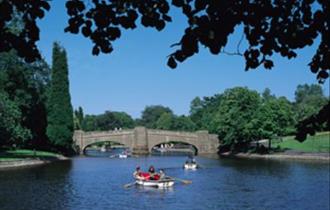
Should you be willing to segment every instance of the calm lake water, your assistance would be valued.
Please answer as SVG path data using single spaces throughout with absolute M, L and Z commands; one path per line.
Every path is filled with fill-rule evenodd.
M 186 171 L 182 169 L 182 165 L 187 157 L 182 156 L 170 157 L 149 156 L 137 158 L 119 159 L 111 159 L 107 157 L 78 157 L 68 161 L 58 162 L 43 166 L 5 171 L 0 171 L 0 210 L 37 210 L 41 209 L 50 210 L 54 209 L 59 210 L 132 209 L 153 210 L 157 209 L 186 210 L 257 209 L 288 209 L 325 210 L 329 209 L 329 165 L 325 163 L 316 163 L 285 161 L 259 161 L 252 160 L 212 159 L 197 157 L 197 161 L 204 167 L 195 171 Z M 126 189 L 122 186 L 133 181 L 132 176 L 133 169 L 139 164 L 145 170 L 152 164 L 157 168 L 164 168 L 168 175 L 185 179 L 192 180 L 192 184 L 188 185 L 177 183 L 170 189 L 161 189 L 133 187 Z

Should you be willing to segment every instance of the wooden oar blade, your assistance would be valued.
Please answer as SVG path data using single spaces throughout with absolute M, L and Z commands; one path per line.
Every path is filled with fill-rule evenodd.
M 134 185 L 136 183 L 134 182 L 130 183 L 126 184 L 125 183 L 124 188 L 128 188 Z
M 193 182 L 190 180 L 183 180 L 181 181 L 185 184 L 191 184 Z
M 178 178 L 174 177 L 170 177 L 173 179 L 181 182 L 184 184 L 190 184 L 193 182 L 190 180 L 185 180 Z

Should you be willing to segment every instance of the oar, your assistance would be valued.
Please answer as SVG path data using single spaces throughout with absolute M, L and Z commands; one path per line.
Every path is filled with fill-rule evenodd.
M 197 168 L 206 168 L 204 165 L 198 164 L 197 163 Z
M 190 184 L 193 182 L 190 180 L 186 180 L 174 177 L 170 177 L 173 179 L 181 182 L 185 184 Z
M 124 188 L 128 188 L 136 184 L 136 182 L 132 182 L 132 183 L 125 184 L 124 187 Z

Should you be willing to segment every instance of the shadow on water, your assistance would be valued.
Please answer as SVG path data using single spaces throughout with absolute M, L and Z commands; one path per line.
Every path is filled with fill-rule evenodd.
M 36 166 L 25 168 L 8 170 L 0 172 L 0 205 L 2 210 L 13 209 L 17 210 L 22 209 L 68 209 L 65 205 L 70 198 L 72 193 L 72 188 L 70 180 L 70 171 L 72 167 L 72 162 L 69 160 L 55 162 L 47 165 Z
M 85 150 L 85 156 L 90 157 L 111 157 L 116 156 L 127 150 L 126 148 L 117 148 L 109 150 L 108 150 L 101 152 L 100 150 L 94 149 Z

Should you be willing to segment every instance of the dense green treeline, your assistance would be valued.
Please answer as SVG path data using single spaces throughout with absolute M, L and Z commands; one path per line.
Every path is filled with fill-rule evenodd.
M 189 117 L 183 115 L 179 116 L 175 115 L 171 109 L 167 107 L 164 107 L 160 105 L 156 105 L 152 106 L 147 106 L 142 112 L 142 114 L 141 119 L 137 119 L 137 124 L 148 128 L 155 129 L 173 130 L 190 131 L 196 130 L 197 128 L 196 126 Z
M 75 115 L 74 117 L 76 122 L 75 124 L 75 128 L 77 129 L 81 129 L 87 131 L 108 130 L 112 130 L 121 128 L 123 129 L 134 128 L 135 124 L 135 123 L 131 116 L 124 112 L 115 112 L 107 111 L 103 114 L 97 115 L 85 115 L 87 116 L 82 115 L 82 118 L 78 111 L 83 109 L 80 107 L 78 108 L 80 109 L 75 111 Z M 82 110 L 80 113 L 83 113 Z
M 243 87 L 238 87 L 227 89 L 222 93 L 216 94 L 214 96 L 201 98 L 197 97 L 191 101 L 190 112 L 189 116 L 176 116 L 171 109 L 160 105 L 146 106 L 142 113 L 141 118 L 133 120 L 127 113 L 107 111 L 103 114 L 99 115 L 89 115 L 83 116 L 83 112 L 81 107 L 75 111 L 76 128 L 87 131 L 98 130 L 108 130 L 133 128 L 135 126 L 144 126 L 151 129 L 157 129 L 186 131 L 207 130 L 211 133 L 218 134 L 224 149 L 235 151 L 245 151 L 252 140 L 269 139 L 295 134 L 298 122 L 318 112 L 329 100 L 324 94 L 320 85 L 313 84 L 311 85 L 305 84 L 303 85 L 298 85 L 295 92 L 295 99 L 293 102 L 282 96 L 278 97 L 272 94 L 270 89 L 266 88 L 262 93 Z M 329 130 L 325 124 L 317 128 L 318 131 Z
M 12 145 L 30 147 L 35 147 L 39 149 L 42 149 L 49 146 L 47 141 L 46 132 L 47 120 L 46 101 L 50 78 L 50 69 L 44 60 L 40 60 L 30 64 L 25 62 L 17 56 L 15 52 L 12 51 L 7 53 L 1 53 L 0 58 L 0 146 L 8 146 Z
M 55 42 L 53 50 L 53 63 L 51 69 L 43 59 L 38 60 L 33 63 L 28 63 L 19 57 L 15 51 L 11 51 L 7 53 L 1 53 L 0 58 L 0 148 L 24 148 L 48 150 L 65 153 L 71 152 L 72 148 L 73 122 L 73 116 L 70 98 L 68 78 L 68 70 L 66 54 L 64 49 Z
M 147 106 L 142 113 L 142 119 L 133 119 L 130 115 L 124 112 L 106 111 L 105 113 L 98 115 L 84 115 L 81 106 L 75 112 L 74 119 L 75 117 L 75 129 L 81 129 L 85 131 L 95 131 L 123 129 L 130 129 L 136 126 L 144 126 L 148 128 L 155 129 L 172 130 L 193 131 L 197 129 L 196 126 L 190 118 L 184 115 L 180 116 L 176 116 L 170 108 L 159 105 L 152 106 Z
M 206 129 L 213 133 L 217 133 L 221 142 L 226 150 L 239 151 L 245 151 L 248 147 L 249 143 L 254 140 L 266 139 L 295 134 L 298 122 L 299 122 L 313 114 L 318 113 L 319 109 L 330 101 L 324 94 L 321 86 L 313 84 L 309 85 L 298 85 L 295 94 L 295 101 L 291 102 L 284 97 L 277 97 L 271 94 L 271 91 L 267 88 L 261 94 L 245 87 L 237 87 L 225 90 L 223 94 L 217 94 L 211 97 L 205 97 L 201 100 L 198 96 L 191 102 L 190 117 L 197 126 L 198 129 Z M 317 128 L 318 131 L 329 130 L 329 126 L 323 125 Z
M 243 87 L 238 87 L 227 89 L 222 93 L 218 93 L 209 97 L 196 97 L 191 101 L 190 112 L 188 116 L 174 114 L 170 108 L 160 105 L 147 106 L 143 111 L 140 119 L 134 119 L 128 114 L 124 112 L 108 111 L 98 115 L 85 115 L 81 106 L 74 112 L 71 103 L 69 88 L 67 56 L 64 48 L 55 42 L 53 49 L 53 59 L 51 69 L 43 59 L 28 64 L 13 51 L 1 54 L 0 59 L 0 148 L 16 147 L 57 151 L 68 154 L 72 151 L 72 137 L 74 129 L 79 129 L 87 131 L 102 130 L 129 129 L 139 126 L 144 126 L 151 129 L 158 129 L 184 131 L 207 130 L 211 133 L 218 134 L 224 149 L 238 151 L 246 150 L 250 142 L 255 140 L 272 138 L 295 134 L 298 123 L 316 113 L 326 104 L 329 103 L 329 98 L 325 96 L 320 85 L 297 85 L 294 101 L 290 101 L 284 97 L 278 97 L 272 94 L 270 89 L 266 88 L 262 93 Z M 313 125 L 317 131 L 329 130 L 329 126 L 324 125 Z

